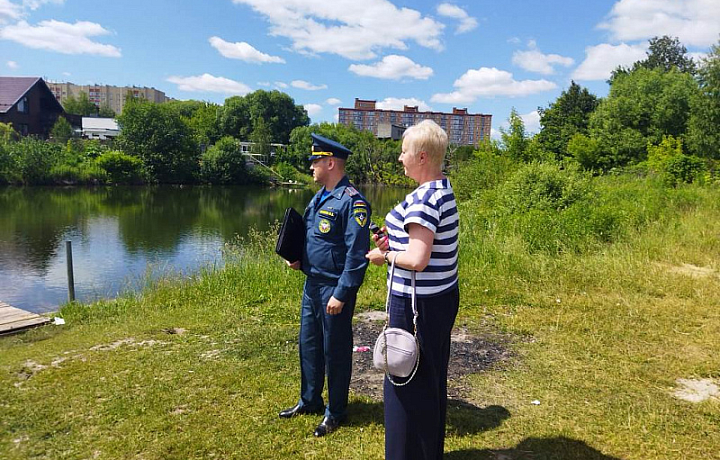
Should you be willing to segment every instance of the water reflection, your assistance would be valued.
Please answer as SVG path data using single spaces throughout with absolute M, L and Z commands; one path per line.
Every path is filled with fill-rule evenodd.
M 114 295 L 139 283 L 149 269 L 158 274 L 168 270 L 190 271 L 208 263 L 221 263 L 221 250 L 225 242 L 246 234 L 250 228 L 266 230 L 290 205 L 301 211 L 315 192 L 310 189 L 265 189 L 241 187 L 177 187 L 25 188 L 0 188 L 0 300 L 36 312 L 53 310 L 66 299 L 66 281 L 64 240 L 73 241 L 77 298 L 85 301 Z M 385 188 L 365 188 L 364 192 L 372 204 L 375 215 L 383 216 L 407 191 Z

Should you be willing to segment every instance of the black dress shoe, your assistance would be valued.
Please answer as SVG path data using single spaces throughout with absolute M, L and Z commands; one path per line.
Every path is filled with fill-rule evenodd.
M 320 424 L 316 428 L 314 432 L 314 437 L 321 437 L 326 435 L 338 429 L 342 421 L 331 416 L 325 416 Z
M 291 418 L 298 415 L 311 414 L 318 415 L 324 412 L 324 408 L 313 409 L 306 406 L 300 405 L 298 402 L 294 407 L 286 409 L 278 413 L 280 418 Z

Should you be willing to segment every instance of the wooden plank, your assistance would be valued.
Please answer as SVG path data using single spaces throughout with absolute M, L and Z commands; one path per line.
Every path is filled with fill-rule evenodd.
M 11 306 L 5 303 L 0 301 L 0 334 L 4 334 L 47 323 L 50 321 L 48 318 L 17 308 Z
M 9 323 L 0 324 L 0 335 L 3 334 L 19 331 L 30 327 L 37 326 L 44 324 L 49 322 L 49 319 L 42 317 L 38 316 L 37 318 L 27 319 L 26 320 Z

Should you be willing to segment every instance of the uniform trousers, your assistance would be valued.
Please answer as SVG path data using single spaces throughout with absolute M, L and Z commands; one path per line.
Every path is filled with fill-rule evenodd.
M 436 296 L 416 298 L 416 304 L 419 315 L 417 327 L 420 346 L 420 357 L 419 366 L 415 376 L 406 386 L 395 386 L 385 378 L 384 387 L 385 431 L 385 460 L 420 460 L 439 459 L 443 458 L 447 402 L 447 379 L 450 350 L 450 337 L 459 306 L 459 290 L 457 286 L 449 291 Z M 390 306 L 390 327 L 399 327 L 411 332 L 413 328 L 413 315 L 410 298 L 391 295 Z M 406 379 L 392 378 L 397 382 L 402 382 Z
M 305 283 L 302 302 L 299 341 L 299 350 L 301 369 L 301 398 L 299 404 L 310 409 L 319 409 L 325 406 L 322 395 L 326 373 L 328 384 L 328 404 L 324 414 L 342 421 L 346 416 L 352 367 L 352 354 L 353 342 L 352 323 L 357 291 L 351 292 L 344 304 L 341 314 L 333 315 L 327 314 L 326 307 L 336 285 L 308 278 Z

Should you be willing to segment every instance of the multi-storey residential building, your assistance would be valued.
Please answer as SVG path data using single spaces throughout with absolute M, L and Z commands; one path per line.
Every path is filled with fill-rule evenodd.
M 99 107 L 104 106 L 108 106 L 117 114 L 121 113 L 129 92 L 136 98 L 140 98 L 159 103 L 170 100 L 163 92 L 153 88 L 129 86 L 122 87 L 106 85 L 77 85 L 70 83 L 46 82 L 50 89 L 60 103 L 70 97 L 78 98 L 81 92 L 86 93 L 90 101 Z
M 378 126 L 388 124 L 408 127 L 427 119 L 433 120 L 447 132 L 451 144 L 458 145 L 479 145 L 479 143 L 490 139 L 492 115 L 484 114 L 469 114 L 466 108 L 461 109 L 453 108 L 452 112 L 422 112 L 418 110 L 418 106 L 404 106 L 403 110 L 390 110 L 376 109 L 376 100 L 363 100 L 356 98 L 354 108 L 339 108 L 339 122 L 346 125 L 355 127 L 361 130 L 367 130 L 378 136 Z

